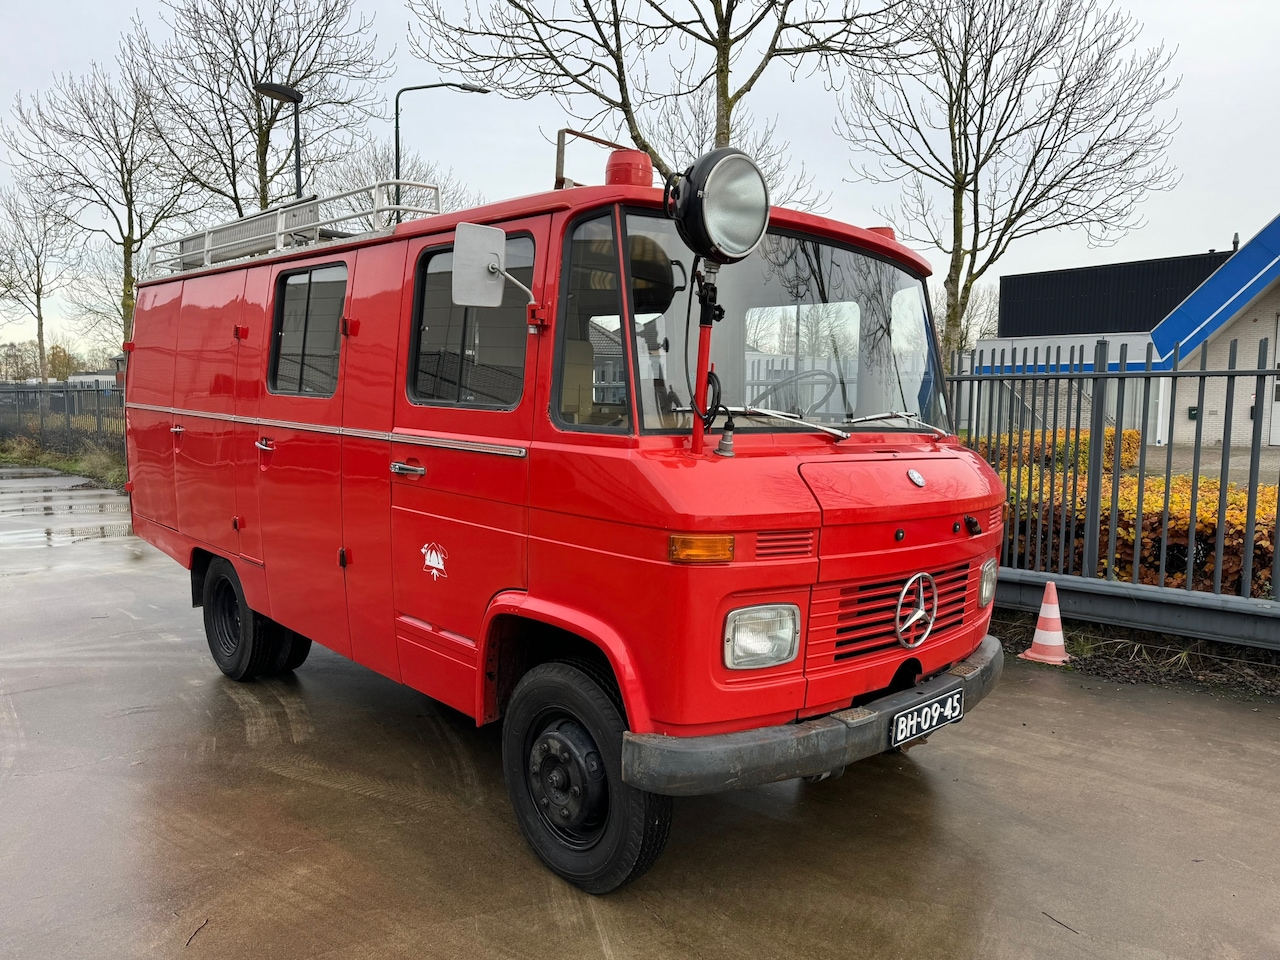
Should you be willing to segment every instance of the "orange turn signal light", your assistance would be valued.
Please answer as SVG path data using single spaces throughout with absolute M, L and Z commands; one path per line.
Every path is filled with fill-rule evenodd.
M 725 562 L 732 561 L 734 554 L 734 537 L 730 535 L 680 535 L 672 534 L 669 540 L 669 559 L 674 562 L 697 563 Z

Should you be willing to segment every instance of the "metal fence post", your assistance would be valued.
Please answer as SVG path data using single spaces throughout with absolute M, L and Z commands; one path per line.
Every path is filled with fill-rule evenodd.
M 1248 485 L 1248 503 L 1246 511 L 1246 525 L 1243 549 L 1241 587 L 1240 595 L 1247 598 L 1252 596 L 1253 563 L 1255 547 L 1257 502 L 1260 468 L 1260 454 L 1263 418 L 1262 414 L 1263 406 L 1266 401 L 1266 378 L 1263 372 L 1267 368 L 1269 339 L 1264 337 L 1259 344 L 1257 368 L 1259 372 L 1255 384 L 1250 466 Z
M 1085 519 L 1084 524 L 1084 553 L 1081 575 L 1088 577 L 1097 577 L 1100 528 L 1100 504 L 1104 451 L 1105 414 L 1107 391 L 1107 380 L 1103 377 L 1108 369 L 1108 341 L 1104 339 L 1097 341 L 1094 358 L 1094 371 L 1091 409 Z
M 64 416 L 66 435 L 65 448 L 68 455 L 72 454 L 72 436 L 71 411 L 72 395 L 70 386 L 68 383 L 64 388 L 63 392 L 64 402 Z

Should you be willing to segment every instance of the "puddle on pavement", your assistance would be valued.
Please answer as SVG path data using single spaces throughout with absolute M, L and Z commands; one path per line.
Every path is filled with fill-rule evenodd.
M 0 531 L 0 545 L 27 546 L 61 546 L 94 539 L 121 538 L 132 535 L 131 523 L 127 521 L 117 524 L 93 526 L 49 528 L 40 529 L 32 528 L 9 531 Z
M 47 547 L 67 545 L 84 541 L 129 537 L 132 533 L 128 499 L 113 491 L 94 487 L 75 478 L 67 478 L 73 482 L 60 486 L 46 484 L 16 485 L 4 491 L 0 498 L 0 545 L 24 547 Z M 16 474 L 27 473 L 33 478 L 45 479 L 48 475 L 33 471 L 6 471 L 1 475 L 6 479 L 14 479 Z

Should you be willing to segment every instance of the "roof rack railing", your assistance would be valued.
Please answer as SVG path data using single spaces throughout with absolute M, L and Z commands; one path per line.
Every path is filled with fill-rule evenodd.
M 440 212 L 440 193 L 436 185 L 407 181 L 386 180 L 331 196 L 300 198 L 242 218 L 156 245 L 150 252 L 149 265 L 153 274 L 172 274 L 300 246 L 348 238 L 360 234 L 390 228 L 399 220 L 435 215 Z M 402 202 L 395 202 L 398 187 Z

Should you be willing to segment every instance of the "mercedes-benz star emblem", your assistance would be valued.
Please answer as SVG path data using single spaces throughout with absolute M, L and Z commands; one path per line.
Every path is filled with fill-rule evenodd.
M 921 473 L 914 469 L 908 469 L 907 476 L 915 486 L 923 488 L 926 483 L 925 479 Z
M 938 593 L 934 578 L 928 572 L 919 572 L 907 581 L 898 598 L 895 615 L 895 633 L 900 644 L 907 649 L 915 649 L 925 641 L 931 632 L 937 615 Z

